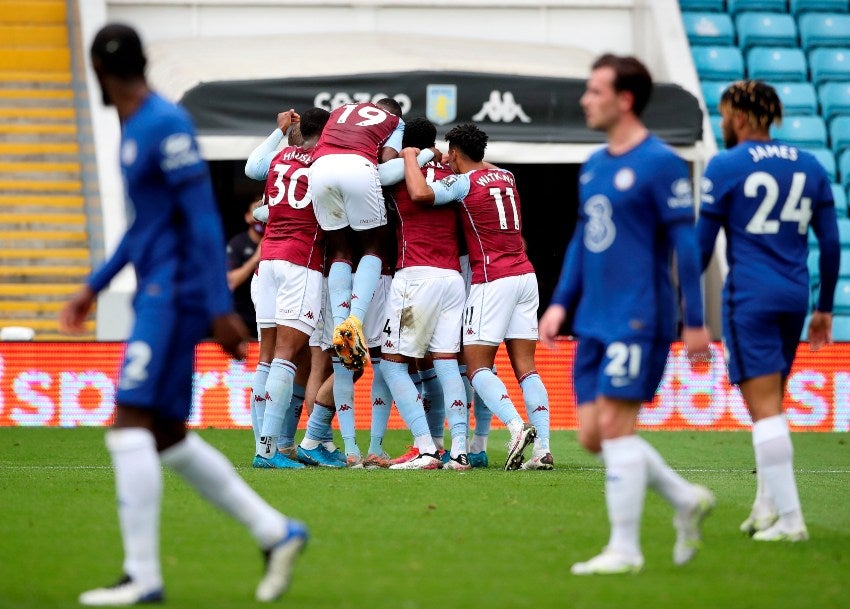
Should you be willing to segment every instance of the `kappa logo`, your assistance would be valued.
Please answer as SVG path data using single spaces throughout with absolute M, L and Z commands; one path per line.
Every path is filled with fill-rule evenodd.
M 501 398 L 499 399 L 504 400 L 510 400 L 510 396 L 507 394 L 502 394 Z
M 308 311 L 303 315 L 307 318 L 311 320 L 315 319 L 314 318 L 314 315 L 312 311 Z
M 506 91 L 503 93 L 497 90 L 492 90 L 489 99 L 484 102 L 479 112 L 472 117 L 472 120 L 477 122 L 486 119 L 492 122 L 503 122 L 508 123 L 512 122 L 518 118 L 523 123 L 529 123 L 533 121 L 526 115 L 521 105 L 517 103 L 512 92 Z
M 474 330 L 470 327 L 468 327 L 466 333 L 467 335 L 471 335 L 474 334 Z
M 384 401 L 379 397 L 378 397 L 374 400 L 373 405 L 374 406 L 382 406 L 386 405 Z
M 352 407 L 348 404 L 343 404 L 339 406 L 338 411 L 341 412 L 352 410 Z
M 465 401 L 455 399 L 451 405 L 451 408 L 463 408 L 468 405 L 464 402 Z
M 387 340 L 384 345 L 384 346 L 388 348 L 392 348 L 394 347 L 394 343 L 390 340 Z
M 351 306 L 349 301 L 344 301 L 338 305 L 336 305 L 342 308 L 350 309 L 350 305 Z
M 267 399 L 263 396 L 256 394 L 254 396 L 254 402 L 265 402 L 266 400 Z
M 539 412 L 543 412 L 548 411 L 548 408 L 546 406 L 542 405 L 538 406 L 531 412 L 534 413 Z

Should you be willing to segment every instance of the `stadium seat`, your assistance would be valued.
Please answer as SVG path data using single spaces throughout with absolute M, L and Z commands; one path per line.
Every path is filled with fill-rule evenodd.
M 830 133 L 830 147 L 836 155 L 840 155 L 844 150 L 850 147 L 850 115 L 846 116 L 840 116 L 833 119 L 830 124 L 829 135 Z
M 782 125 L 771 127 L 771 134 L 775 138 L 802 148 L 827 148 L 827 132 L 825 123 L 820 116 L 792 116 L 782 121 Z
M 841 186 L 840 184 L 831 184 L 832 192 L 835 205 L 836 213 L 838 217 L 848 217 L 848 199 L 847 194 Z M 850 268 L 848 268 L 848 272 L 850 272 Z
M 691 49 L 697 71 L 701 79 L 708 80 L 725 80 L 729 81 L 742 79 L 744 75 L 744 65 L 743 56 L 739 48 L 728 46 L 696 46 Z
M 842 249 L 850 249 L 850 218 L 838 218 L 838 225 L 839 237 L 841 244 Z
M 705 80 L 701 82 L 701 88 L 706 106 L 710 114 L 719 115 L 719 102 L 722 95 L 731 82 L 725 80 L 719 81 L 707 81 Z
M 839 180 L 842 187 L 846 189 L 850 186 L 850 150 L 845 150 L 842 154 L 838 155 L 838 164 Z M 850 197 L 850 192 L 848 192 L 848 196 Z
M 833 313 L 843 315 L 850 315 L 850 279 L 839 278 L 836 288 L 835 295 Z
M 679 4 L 682 11 L 708 11 L 721 12 L 725 11 L 725 7 L 724 0 L 680 0 Z
M 748 74 L 750 78 L 771 81 L 780 81 L 803 82 L 807 80 L 808 75 L 806 58 L 802 51 L 798 48 L 772 47 L 755 47 L 749 50 L 747 57 Z
M 777 91 L 782 103 L 784 116 L 801 115 L 814 115 L 818 114 L 818 107 L 817 96 L 814 87 L 808 82 L 796 82 L 790 83 L 785 82 L 781 83 L 771 83 Z
M 816 47 L 826 46 L 839 47 L 847 45 L 850 31 L 850 15 L 835 13 L 826 13 L 810 12 L 800 16 L 799 23 L 801 46 L 807 52 Z
M 735 30 L 730 16 L 726 13 L 682 12 L 682 18 L 687 37 L 691 45 L 735 45 Z
M 837 172 L 835 156 L 828 148 L 803 148 L 808 152 L 812 154 L 824 168 L 831 182 L 835 182 L 837 178 Z
M 745 51 L 753 46 L 784 46 L 797 47 L 797 31 L 796 22 L 791 15 L 766 12 L 746 12 L 739 14 L 736 18 L 736 25 L 739 47 Z
M 850 114 L 850 82 L 828 82 L 821 85 L 818 95 L 820 102 L 822 116 L 828 122 L 837 115 L 846 114 Z
M 832 322 L 832 337 L 835 342 L 850 342 L 850 315 L 834 315 Z
M 807 263 L 811 284 L 817 284 L 820 280 L 820 272 L 819 267 L 820 253 L 817 247 L 810 247 Z M 840 255 L 839 278 L 850 280 L 850 249 L 842 249 Z
M 727 3 L 728 10 L 733 16 L 746 11 L 765 11 L 783 13 L 787 12 L 786 0 L 728 0 Z
M 722 117 L 719 115 L 709 115 L 709 121 L 711 125 L 713 135 L 717 144 L 719 150 L 725 149 L 725 145 L 722 131 L 721 127 Z
M 827 81 L 850 81 L 850 48 L 817 48 L 809 53 L 809 60 L 811 68 L 811 79 L 814 85 L 818 86 Z
M 847 0 L 790 0 L 790 11 L 795 17 L 803 13 L 812 11 L 831 12 L 848 12 L 849 9 Z

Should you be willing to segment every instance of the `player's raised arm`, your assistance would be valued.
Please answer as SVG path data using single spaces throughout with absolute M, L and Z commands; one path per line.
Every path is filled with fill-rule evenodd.
M 245 175 L 253 180 L 264 181 L 267 177 L 270 164 L 276 153 L 278 147 L 286 135 L 291 125 L 296 124 L 300 121 L 300 117 L 293 109 L 279 113 L 277 119 L 277 128 L 258 146 L 250 153 L 245 166 Z

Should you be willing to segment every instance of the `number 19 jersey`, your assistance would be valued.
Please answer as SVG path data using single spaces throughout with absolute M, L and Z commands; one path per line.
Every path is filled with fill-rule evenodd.
M 730 268 L 724 289 L 724 299 L 727 305 L 738 305 L 743 302 L 758 303 L 759 309 L 777 311 L 805 311 L 809 297 L 807 262 L 807 236 L 810 219 L 824 207 L 832 207 L 834 203 L 827 174 L 813 155 L 777 141 L 747 141 L 717 155 L 711 160 L 705 172 L 702 187 L 701 214 L 714 219 L 724 227 L 727 240 L 727 258 Z

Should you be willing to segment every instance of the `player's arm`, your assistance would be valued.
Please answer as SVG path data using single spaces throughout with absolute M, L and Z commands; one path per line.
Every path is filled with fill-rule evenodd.
M 716 156 L 708 165 L 701 183 L 700 196 L 700 214 L 697 224 L 697 241 L 700 259 L 700 267 L 704 273 L 711 260 L 715 247 L 717 236 L 725 221 L 729 203 L 727 194 L 724 190 L 730 184 L 734 184 L 734 180 L 724 178 L 724 159 Z
M 414 148 L 406 148 L 401 151 L 405 164 L 405 182 L 410 196 L 413 202 L 422 205 L 442 205 L 461 200 L 469 193 L 469 176 L 465 174 L 449 176 L 437 182 L 427 182 L 416 162 L 418 150 Z
M 404 179 L 404 160 L 399 157 L 379 164 L 378 169 L 380 182 L 382 186 L 388 186 L 396 184 L 400 182 Z M 434 153 L 432 149 L 422 149 L 417 156 L 417 163 L 420 168 L 430 161 L 434 158 Z
M 709 214 L 701 213 L 696 229 L 697 235 L 697 241 L 700 258 L 700 268 L 704 272 L 710 263 L 715 247 L 716 239 L 722 224 L 719 218 Z
M 228 268 L 227 275 L 227 281 L 229 289 L 233 291 L 248 280 L 254 273 L 260 261 L 261 255 L 261 248 L 259 245 L 255 251 L 248 259 L 243 262 L 240 259 L 238 252 L 234 252 L 232 247 L 228 243 L 227 250 L 227 264 Z
M 266 180 L 271 162 L 276 154 L 279 147 L 291 125 L 298 122 L 301 118 L 293 109 L 278 114 L 278 127 L 257 147 L 250 153 L 245 166 L 245 175 L 251 179 L 262 181 Z
M 676 252 L 678 269 L 679 283 L 683 298 L 684 321 L 682 335 L 688 355 L 691 360 L 705 359 L 710 357 L 710 336 L 704 322 L 701 282 L 701 269 L 694 227 L 690 221 L 683 221 L 669 226 L 669 231 Z
M 838 281 L 841 248 L 834 203 L 828 184 L 825 180 L 822 192 L 823 203 L 815 207 L 811 221 L 811 226 L 817 238 L 820 252 L 819 259 L 820 281 L 818 304 L 812 314 L 808 330 L 808 338 L 811 350 L 818 350 L 823 346 L 832 342 L 832 315 L 835 289 Z
M 402 144 L 404 131 L 404 121 L 400 119 L 394 130 L 385 143 L 380 152 L 379 159 L 379 163 L 384 163 L 399 156 L 399 152 L 402 148 Z

